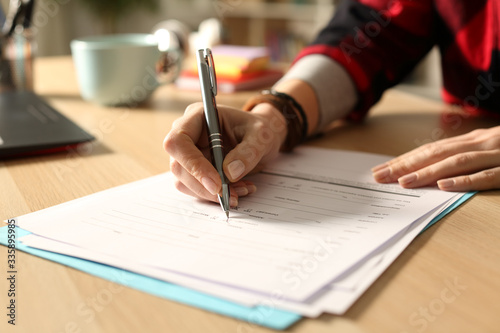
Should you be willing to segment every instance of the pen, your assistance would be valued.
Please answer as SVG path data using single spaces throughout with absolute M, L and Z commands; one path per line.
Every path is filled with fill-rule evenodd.
M 229 216 L 229 202 L 230 194 L 228 181 L 223 171 L 223 164 L 224 156 L 222 135 L 219 126 L 219 120 L 215 97 L 217 94 L 217 87 L 215 69 L 211 50 L 208 48 L 198 50 L 197 55 L 198 70 L 205 117 L 208 129 L 209 141 L 212 157 L 212 162 L 221 178 L 222 184 L 222 194 L 218 195 L 219 202 L 228 220 Z

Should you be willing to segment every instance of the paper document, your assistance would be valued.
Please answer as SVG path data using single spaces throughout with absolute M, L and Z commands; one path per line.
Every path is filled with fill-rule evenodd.
M 343 313 L 427 224 L 431 219 L 463 194 L 446 192 L 433 188 L 409 190 L 393 184 L 379 184 L 373 181 L 370 168 L 389 159 L 388 156 L 301 147 L 292 154 L 281 156 L 262 172 L 248 178 L 257 185 L 257 192 L 240 200 L 238 207 L 233 208 L 228 223 L 218 204 L 203 202 L 177 192 L 173 184 L 173 176 L 167 173 L 98 193 L 57 206 L 19 217 L 16 225 L 33 233 L 21 239 L 26 245 L 96 261 L 178 284 L 246 305 L 258 305 L 271 300 L 283 309 L 315 317 L 322 312 Z
M 269 306 L 270 302 L 280 309 L 294 312 L 309 317 L 315 317 L 324 312 L 343 314 L 352 304 L 386 268 L 408 244 L 439 210 L 429 214 L 412 225 L 409 229 L 402 232 L 401 238 L 397 237 L 386 245 L 367 257 L 365 262 L 361 262 L 360 266 L 346 273 L 343 277 L 327 286 L 317 298 L 300 303 L 284 300 L 279 293 L 271 298 L 253 294 L 248 292 L 196 279 L 190 279 L 186 277 L 152 267 L 138 264 L 131 264 L 125 260 L 119 263 L 117 258 L 110 258 L 86 249 L 76 247 L 35 235 L 30 235 L 23 238 L 23 244 L 53 252 L 62 252 L 68 255 L 106 264 L 119 264 L 122 268 L 134 271 L 138 271 L 149 276 L 174 283 L 181 283 L 185 286 L 200 291 L 247 306 Z

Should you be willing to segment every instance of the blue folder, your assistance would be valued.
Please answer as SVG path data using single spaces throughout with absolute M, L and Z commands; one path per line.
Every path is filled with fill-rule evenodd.
M 110 266 L 91 261 L 29 247 L 16 242 L 17 249 L 85 272 L 138 290 L 164 298 L 241 320 L 251 324 L 255 324 L 279 330 L 284 330 L 301 319 L 301 315 L 290 312 L 264 306 L 249 307 L 215 297 L 167 282 Z M 458 200 L 430 222 L 424 230 L 428 228 L 454 209 L 474 195 L 474 193 L 468 193 Z M 7 245 L 7 236 L 8 226 L 0 228 L 0 244 Z M 16 228 L 16 241 L 22 237 L 30 233 L 20 228 Z

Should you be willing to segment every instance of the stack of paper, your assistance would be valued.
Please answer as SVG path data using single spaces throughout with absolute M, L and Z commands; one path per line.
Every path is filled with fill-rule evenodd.
M 373 181 L 369 168 L 390 159 L 386 156 L 301 147 L 292 154 L 281 156 L 262 172 L 249 178 L 257 185 L 258 192 L 240 200 L 239 206 L 231 210 L 228 223 L 218 204 L 203 202 L 178 193 L 173 186 L 173 176 L 168 173 L 115 188 L 17 218 L 17 225 L 33 233 L 20 240 L 26 245 L 102 263 L 170 282 L 249 307 L 265 305 L 314 318 L 324 312 L 343 314 L 434 217 L 462 197 L 463 193 L 442 192 L 435 188 L 410 190 L 391 184 L 378 184 Z
M 282 71 L 270 68 L 270 57 L 266 47 L 239 46 L 229 45 L 220 45 L 212 48 L 213 55 L 216 72 L 218 90 L 223 93 L 230 93 L 241 90 L 256 89 L 274 84 L 282 75 Z M 176 85 L 181 89 L 194 90 L 199 90 L 199 81 L 196 63 L 193 63 L 188 69 L 184 70 L 176 81 Z

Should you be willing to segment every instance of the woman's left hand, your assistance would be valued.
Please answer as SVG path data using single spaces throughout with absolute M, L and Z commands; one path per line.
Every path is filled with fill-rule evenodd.
M 463 135 L 438 141 L 424 145 L 400 156 L 386 163 L 377 166 L 372 169 L 373 175 L 377 182 L 384 183 L 398 182 L 403 188 L 412 188 L 436 185 L 442 190 L 449 191 L 472 191 L 479 190 L 500 189 L 500 125 L 492 128 L 475 130 Z

